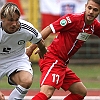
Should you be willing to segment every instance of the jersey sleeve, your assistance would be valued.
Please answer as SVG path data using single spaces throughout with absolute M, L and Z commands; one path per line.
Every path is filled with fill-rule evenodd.
M 27 37 L 27 40 L 31 42 L 32 43 L 37 44 L 42 38 L 42 36 L 34 26 L 30 23 L 26 21 L 22 20 L 21 21 L 21 28 L 24 34 L 25 33 Z
M 59 32 L 63 30 L 64 27 L 68 28 L 70 28 L 72 23 L 72 15 L 70 14 L 68 14 L 60 18 L 56 21 L 51 24 L 50 25 L 51 28 L 53 33 Z M 66 26 L 67 26 L 68 27 L 66 27 Z
M 38 30 L 34 28 L 34 32 L 32 33 L 31 34 L 31 39 L 29 41 L 35 44 L 36 44 L 42 39 L 42 35 L 38 32 Z

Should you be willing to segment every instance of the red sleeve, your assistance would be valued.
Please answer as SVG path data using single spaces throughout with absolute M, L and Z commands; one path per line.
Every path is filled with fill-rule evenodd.
M 59 32 L 63 30 L 62 29 L 66 27 L 66 29 L 68 29 L 73 26 L 73 22 L 72 24 L 73 20 L 72 22 L 73 16 L 74 15 L 68 14 L 60 18 L 56 21 L 52 23 L 53 27 L 55 31 L 55 32 Z

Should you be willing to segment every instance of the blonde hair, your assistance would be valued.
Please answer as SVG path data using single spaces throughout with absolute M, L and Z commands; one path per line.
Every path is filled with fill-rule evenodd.
M 17 5 L 13 3 L 9 2 L 10 3 L 6 3 L 6 4 L 2 6 L 0 13 L 1 20 L 2 18 L 6 18 L 9 14 L 12 18 L 14 13 L 15 13 L 19 15 L 20 17 L 20 11 Z

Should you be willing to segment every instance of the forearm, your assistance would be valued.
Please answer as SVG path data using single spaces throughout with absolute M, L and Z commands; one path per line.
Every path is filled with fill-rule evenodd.
M 44 55 L 47 51 L 45 47 L 44 41 L 42 39 L 41 42 L 37 43 L 39 44 L 37 45 L 41 53 Z
M 28 47 L 33 51 L 37 48 L 37 45 L 36 44 L 32 44 Z
M 52 32 L 50 26 L 48 26 L 45 28 L 40 32 L 42 36 L 43 40 L 45 40 Z

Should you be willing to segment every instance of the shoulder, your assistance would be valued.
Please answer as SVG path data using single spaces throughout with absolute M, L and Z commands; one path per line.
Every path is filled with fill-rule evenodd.
M 97 26 L 98 25 L 100 25 L 100 20 L 99 22 L 96 18 L 93 23 L 93 24 Z
M 34 26 L 29 22 L 21 19 L 19 20 L 20 24 L 20 30 L 28 31 L 33 32 L 35 30 Z
M 95 29 L 96 30 L 100 30 L 100 23 L 96 18 L 93 23 L 93 25 Z
M 19 20 L 21 27 L 21 28 L 30 27 L 34 27 L 31 23 L 25 20 L 19 19 Z
M 92 24 L 93 28 L 94 34 L 100 37 L 100 22 L 96 19 L 95 19 Z
M 94 27 L 95 32 L 96 30 L 100 30 L 100 24 L 99 20 L 95 19 L 92 24 Z
M 81 21 L 84 20 L 84 13 L 76 13 L 74 14 L 67 14 L 61 17 L 60 20 L 64 19 L 68 21 L 69 19 L 71 22 L 72 23 L 76 23 Z
M 84 14 L 82 13 L 77 13 L 73 14 L 69 14 L 65 15 L 64 19 L 68 22 L 67 23 L 71 24 L 69 25 L 74 25 L 74 26 L 82 24 L 84 21 Z M 63 18 L 62 17 L 62 19 L 63 19 Z
M 80 17 L 85 14 L 81 13 L 74 13 L 72 14 L 67 14 L 67 16 L 76 17 Z
M 78 21 L 83 20 L 84 16 L 84 14 L 82 13 L 77 13 L 73 14 L 70 14 L 66 15 L 69 16 L 72 21 Z

